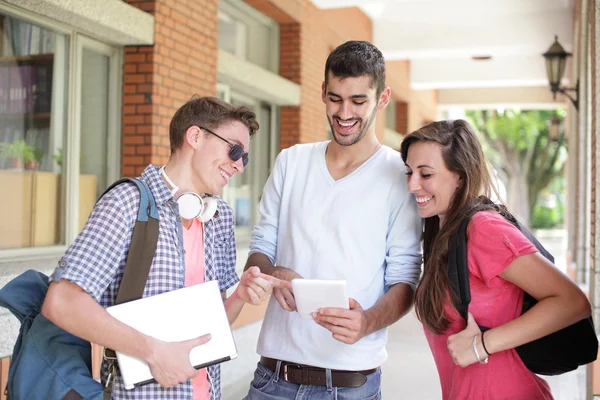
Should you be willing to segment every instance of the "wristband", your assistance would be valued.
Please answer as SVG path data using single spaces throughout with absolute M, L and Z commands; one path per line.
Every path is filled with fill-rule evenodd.
M 481 339 L 482 345 L 484 349 L 488 356 L 492 354 L 487 350 L 484 340 L 484 333 L 486 332 L 482 332 L 481 335 Z
M 476 335 L 473 337 L 473 341 L 472 348 L 473 352 L 477 361 L 482 364 L 487 364 L 488 360 L 488 357 L 486 357 L 482 360 L 477 350 L 476 341 L 478 335 Z

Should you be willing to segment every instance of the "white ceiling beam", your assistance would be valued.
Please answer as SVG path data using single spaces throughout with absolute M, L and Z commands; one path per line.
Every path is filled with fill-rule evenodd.
M 544 61 L 541 55 L 528 56 L 500 57 L 484 61 L 476 61 L 469 59 L 417 59 L 411 61 L 411 88 L 418 90 L 423 89 L 469 87 L 525 86 L 538 86 L 547 84 L 547 78 Z M 569 77 L 568 72 L 564 75 Z
M 498 17 L 490 16 L 461 24 L 451 23 L 431 23 L 411 22 L 399 23 L 395 21 L 381 20 L 374 23 L 374 41 L 388 59 L 409 59 L 448 56 L 460 57 L 486 54 L 495 55 L 544 53 L 552 44 L 555 34 L 559 36 L 561 44 L 569 51 L 572 44 L 572 15 L 563 11 L 552 11 L 533 15 L 522 15 L 506 17 Z
M 515 10 L 518 12 L 526 12 L 532 9 L 565 8 L 572 7 L 573 0 L 527 0 L 527 2 L 520 0 L 453 0 L 449 3 L 448 0 L 311 0 L 318 8 L 325 9 L 352 7 L 357 6 L 366 10 L 374 6 L 378 7 L 383 6 L 385 11 L 396 11 L 398 6 L 416 9 L 421 6 L 427 8 L 427 11 L 431 12 L 433 8 L 437 9 L 444 8 L 450 8 L 455 12 L 459 12 L 461 16 L 474 10 L 489 9 L 494 9 Z M 377 19 L 382 15 L 376 15 Z
M 448 26 L 458 26 L 471 23 L 490 16 L 498 17 L 527 15 L 532 16 L 559 10 L 564 11 L 570 9 L 564 0 L 453 0 L 418 0 L 400 1 L 391 0 L 387 1 L 365 2 L 363 9 L 368 9 L 372 6 L 381 7 L 381 15 L 372 15 L 373 18 L 380 20 L 390 20 L 400 22 L 416 22 L 420 23 L 435 22 L 443 22 Z
M 548 86 L 543 54 L 551 45 L 556 34 L 567 51 L 572 51 L 573 13 L 573 0 L 341 0 L 311 0 L 320 8 L 359 7 L 373 20 L 373 40 L 388 61 L 399 60 L 410 60 L 411 89 L 444 89 Z M 480 62 L 473 61 L 472 56 L 491 56 L 492 60 Z
M 546 109 L 565 108 L 567 105 L 566 99 L 559 95 L 555 102 L 548 86 L 541 87 L 514 87 L 492 88 L 458 89 L 447 89 L 438 91 L 438 108 L 442 110 L 454 108 L 487 108 L 512 107 L 524 109 Z

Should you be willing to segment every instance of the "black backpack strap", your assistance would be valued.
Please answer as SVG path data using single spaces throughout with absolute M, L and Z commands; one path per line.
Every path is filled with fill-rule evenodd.
M 527 228 L 520 223 L 521 222 L 516 221 L 516 226 L 521 232 L 537 249 L 541 254 L 553 264 L 555 261 L 553 255 L 548 252 L 544 247 Z
M 451 291 L 452 291 L 454 304 L 461 316 L 467 321 L 468 319 L 468 308 L 471 300 L 468 267 L 467 240 L 467 236 L 466 232 L 470 216 L 463 220 L 458 230 L 449 238 L 448 259 L 448 273 Z M 492 208 L 521 231 L 526 238 L 534 244 L 540 253 L 554 264 L 554 258 L 541 244 L 529 230 L 525 227 L 502 205 L 494 204 Z M 536 301 L 533 297 L 525 293 L 524 304 L 528 310 Z M 479 325 L 483 332 L 489 328 Z
M 133 300 L 141 298 L 143 294 L 158 242 L 159 222 L 158 210 L 153 196 L 149 188 L 145 182 L 139 179 L 133 178 L 123 178 L 118 180 L 105 190 L 101 197 L 115 187 L 125 182 L 134 183 L 140 191 L 140 201 L 137 219 L 134 226 L 124 273 L 116 299 L 116 304 L 120 304 Z
M 467 237 L 466 232 L 470 217 L 462 221 L 457 231 L 450 236 L 448 247 L 448 274 L 450 287 L 454 304 L 461 316 L 466 320 L 468 319 L 468 308 L 471 300 L 469 280 L 467 248 Z

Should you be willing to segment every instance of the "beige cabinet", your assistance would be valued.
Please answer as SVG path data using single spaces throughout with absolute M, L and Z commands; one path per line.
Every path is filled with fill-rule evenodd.
M 56 245 L 61 243 L 62 218 L 61 213 L 61 175 L 56 173 L 37 171 L 20 171 L 0 170 L 0 185 L 3 189 L 4 194 L 0 198 L 0 249 L 9 249 Z M 97 198 L 96 175 L 80 175 L 79 184 L 79 229 L 83 227 Z

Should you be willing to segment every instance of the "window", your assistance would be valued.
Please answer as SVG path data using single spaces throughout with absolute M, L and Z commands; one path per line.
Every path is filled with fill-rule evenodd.
M 272 72 L 278 73 L 279 61 L 278 47 L 279 43 L 279 24 L 248 5 L 241 3 L 233 4 L 224 0 L 219 3 L 218 20 L 218 48 L 228 52 L 239 58 L 250 62 Z
M 0 187 L 9 188 L 2 197 L 0 211 L 0 249 L 8 249 L 61 244 L 64 230 L 59 217 L 61 210 L 61 177 L 62 146 L 65 120 L 63 113 L 53 113 L 55 108 L 62 109 L 67 107 L 64 86 L 67 76 L 68 40 L 66 36 L 16 18 L 0 14 L 0 28 L 2 32 L 0 70 Z M 56 65 L 64 67 L 57 70 Z
M 11 189 L 3 192 L 0 202 L 0 258 L 19 256 L 30 253 L 34 247 L 37 253 L 57 251 L 72 241 L 82 227 L 101 190 L 119 174 L 118 146 L 115 146 L 115 118 L 121 105 L 112 98 L 119 86 L 120 75 L 118 68 L 119 49 L 101 44 L 58 26 L 53 27 L 31 20 L 25 14 L 0 11 L 0 186 Z
M 260 215 L 258 209 L 264 186 L 270 174 L 272 166 L 279 149 L 279 138 L 273 128 L 273 122 L 278 110 L 275 106 L 262 102 L 232 90 L 228 85 L 218 84 L 217 93 L 220 98 L 237 106 L 243 105 L 249 107 L 256 113 L 260 128 L 258 133 L 251 139 L 249 152 L 250 162 L 242 175 L 238 174 L 231 178 L 228 184 L 223 190 L 222 197 L 233 209 L 235 221 L 235 234 L 238 251 L 237 258 L 238 264 L 236 268 L 240 273 L 246 261 L 250 234 L 255 224 L 259 221 Z
M 250 233 L 260 216 L 258 209 L 261 196 L 276 156 L 279 151 L 279 137 L 276 129 L 279 109 L 268 96 L 259 93 L 242 82 L 220 74 L 216 92 L 220 98 L 235 105 L 244 105 L 249 107 L 256 113 L 260 128 L 259 132 L 250 142 L 250 163 L 243 174 L 234 176 L 223 190 L 222 197 L 234 210 L 237 251 L 237 271 L 241 273 L 247 258 Z M 278 74 L 279 68 L 279 25 L 274 21 L 243 2 L 223 0 L 219 2 L 218 17 L 219 21 L 218 44 L 220 52 L 227 52 L 244 61 L 268 72 L 267 76 Z
M 247 57 L 247 44 L 248 32 L 247 25 L 240 21 L 235 19 L 221 11 L 218 11 L 218 26 L 219 48 L 229 52 L 238 57 L 245 60 Z
M 237 106 L 247 106 L 255 112 L 260 126 L 259 132 L 251 139 L 249 152 L 250 162 L 243 174 L 238 174 L 231 178 L 223 193 L 223 197 L 234 210 L 236 233 L 236 237 L 240 240 L 248 239 L 251 230 L 259 219 L 258 207 L 263 188 L 267 181 L 278 146 L 278 141 L 275 135 L 271 134 L 272 107 L 265 103 L 260 102 L 236 92 L 231 93 L 230 89 L 225 85 L 219 84 L 218 94 L 223 99 Z

